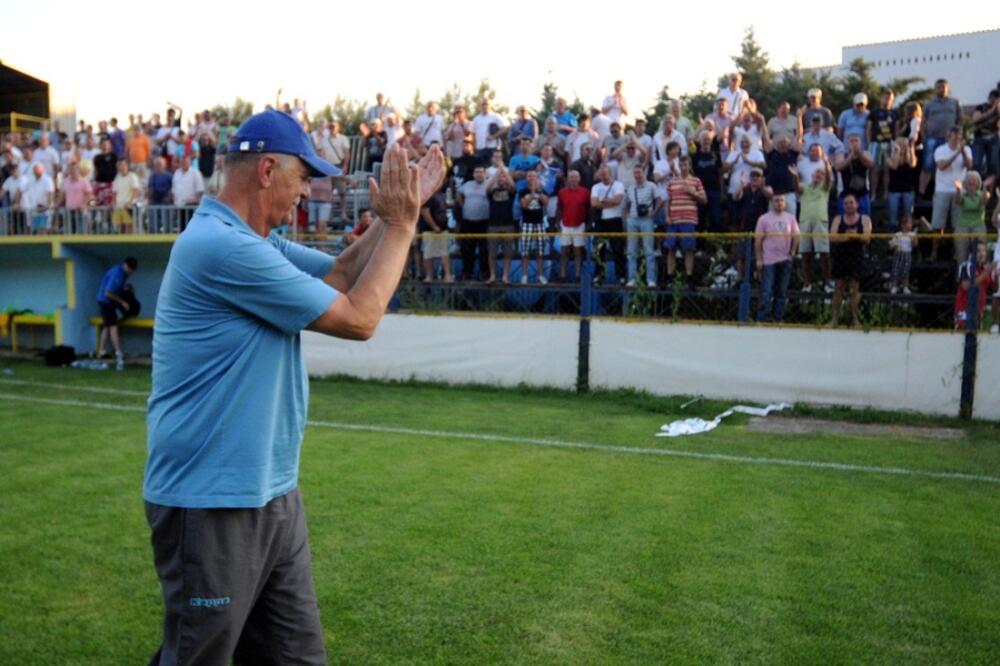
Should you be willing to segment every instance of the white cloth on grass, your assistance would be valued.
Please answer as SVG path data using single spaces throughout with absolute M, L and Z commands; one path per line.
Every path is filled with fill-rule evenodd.
M 713 430 L 720 424 L 721 420 L 735 413 L 741 413 L 756 416 L 765 417 L 773 411 L 779 411 L 792 408 L 794 404 L 781 402 L 783 403 L 773 403 L 763 408 L 758 408 L 741 405 L 735 406 L 723 412 L 710 421 L 699 418 L 682 419 L 663 425 L 660 432 L 655 435 L 658 437 L 676 437 L 703 433 Z

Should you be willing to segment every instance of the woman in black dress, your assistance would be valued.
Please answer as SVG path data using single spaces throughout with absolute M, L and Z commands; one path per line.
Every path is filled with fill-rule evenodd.
M 844 214 L 833 217 L 830 230 L 831 257 L 833 263 L 832 270 L 835 286 L 832 302 L 832 317 L 830 326 L 835 327 L 839 324 L 841 304 L 844 296 L 845 285 L 849 293 L 852 320 L 851 327 L 860 327 L 859 307 L 860 303 L 860 282 L 865 266 L 865 250 L 871 239 L 872 225 L 870 217 L 859 212 L 857 196 L 849 193 L 843 197 Z

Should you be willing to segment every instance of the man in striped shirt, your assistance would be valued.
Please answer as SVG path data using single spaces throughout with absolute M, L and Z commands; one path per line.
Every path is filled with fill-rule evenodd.
M 684 253 L 685 273 L 689 281 L 693 274 L 696 239 L 692 236 L 679 237 L 669 233 L 673 232 L 689 234 L 695 232 L 698 224 L 698 204 L 706 204 L 707 198 L 701 180 L 691 174 L 691 158 L 686 155 L 680 158 L 680 176 L 671 178 L 667 186 L 668 194 L 668 216 L 667 221 L 668 235 L 665 241 L 668 281 L 672 280 L 676 267 L 676 249 L 679 244 Z

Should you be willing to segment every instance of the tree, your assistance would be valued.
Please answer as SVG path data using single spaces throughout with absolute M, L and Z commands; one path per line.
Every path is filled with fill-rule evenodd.
M 669 93 L 669 85 L 663 85 L 658 93 L 655 105 L 644 113 L 647 123 L 647 127 L 655 131 L 659 130 L 662 120 L 670 111 L 672 99 Z
M 732 58 L 736 69 L 742 76 L 742 85 L 761 109 L 772 109 L 775 105 L 775 85 L 777 81 L 777 73 L 770 68 L 769 55 L 756 40 L 753 26 L 748 26 L 745 31 L 744 37 L 741 43 L 741 54 Z M 720 80 L 720 88 L 729 85 L 728 76 L 723 76 Z
M 540 126 L 544 125 L 545 121 L 555 110 L 558 97 L 558 86 L 552 81 L 544 83 L 541 98 L 541 106 L 533 116 Z
M 707 89 L 703 83 L 701 90 L 697 93 L 691 94 L 685 94 L 680 97 L 683 104 L 684 111 L 684 115 L 688 116 L 693 122 L 697 123 L 699 118 L 702 118 L 710 114 L 714 109 L 714 105 L 716 97 L 716 92 Z
M 228 106 L 221 104 L 217 104 L 211 109 L 211 113 L 214 118 L 229 118 L 232 124 L 237 125 L 241 124 L 253 114 L 253 104 L 237 96 L 232 105 Z
M 405 119 L 415 119 L 424 112 L 426 103 L 421 98 L 420 88 L 416 88 L 413 98 L 404 113 L 404 117 L 399 119 L 401 121 Z
M 335 119 L 341 124 L 341 133 L 348 135 L 355 135 L 360 133 L 360 126 L 364 119 L 366 104 L 354 99 L 348 99 L 338 95 L 332 104 L 325 105 L 321 110 L 313 115 L 313 124 L 321 117 L 331 121 Z

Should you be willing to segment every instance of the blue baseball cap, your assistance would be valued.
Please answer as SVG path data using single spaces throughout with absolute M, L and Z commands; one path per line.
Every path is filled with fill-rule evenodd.
M 320 177 L 341 175 L 341 169 L 317 156 L 310 138 L 295 119 L 285 113 L 273 110 L 266 110 L 252 116 L 243 123 L 231 139 L 227 148 L 227 153 L 276 153 L 298 156 L 309 168 L 312 176 Z

